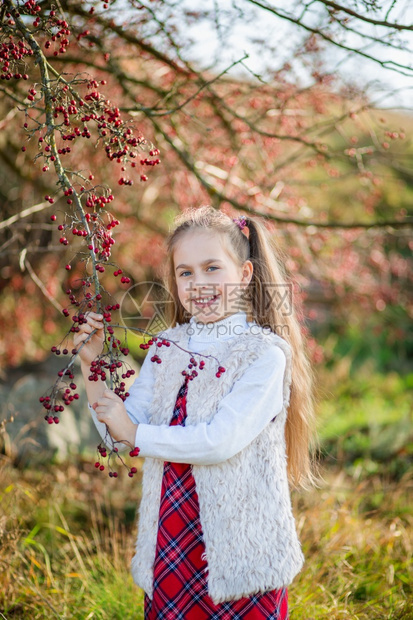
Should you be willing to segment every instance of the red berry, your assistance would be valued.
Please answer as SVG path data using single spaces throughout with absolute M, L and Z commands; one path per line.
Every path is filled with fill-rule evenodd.
M 97 468 L 101 465 L 100 464 L 99 462 L 95 462 L 95 468 Z

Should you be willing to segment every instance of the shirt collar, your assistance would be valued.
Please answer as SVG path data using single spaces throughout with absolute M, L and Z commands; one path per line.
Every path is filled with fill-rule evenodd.
M 240 311 L 215 322 L 205 323 L 197 322 L 196 317 L 192 316 L 189 321 L 188 333 L 190 334 L 191 342 L 211 342 L 225 340 L 240 334 L 247 329 L 248 325 L 246 312 Z

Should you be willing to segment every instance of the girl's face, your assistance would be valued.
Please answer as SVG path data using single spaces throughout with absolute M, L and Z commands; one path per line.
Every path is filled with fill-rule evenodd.
M 226 249 L 222 235 L 207 231 L 187 231 L 177 244 L 173 256 L 174 270 L 179 299 L 186 310 L 199 322 L 205 323 L 218 321 L 238 311 L 247 311 L 247 303 L 240 298 L 251 279 L 253 271 L 253 264 L 248 259 L 241 267 L 236 263 Z

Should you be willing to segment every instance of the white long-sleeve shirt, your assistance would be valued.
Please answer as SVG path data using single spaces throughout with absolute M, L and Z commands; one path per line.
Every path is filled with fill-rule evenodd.
M 283 380 L 286 363 L 284 352 L 278 347 L 271 347 L 248 368 L 226 396 L 222 400 L 218 410 L 212 421 L 186 426 L 153 425 L 148 423 L 147 412 L 152 399 L 154 381 L 153 364 L 147 354 L 138 376 L 129 390 L 130 396 L 124 401 L 127 412 L 132 421 L 138 424 L 134 445 L 140 447 L 140 456 L 160 459 L 167 461 L 203 465 L 218 463 L 232 457 L 254 440 L 271 420 L 282 410 L 283 400 Z M 226 340 L 235 337 L 248 326 L 253 329 L 254 323 L 248 323 L 246 312 L 239 312 L 219 321 L 207 324 L 197 323 L 193 316 L 190 320 L 194 333 L 190 338 L 188 349 L 201 352 L 213 343 L 218 346 L 217 359 L 220 348 L 224 349 Z M 107 425 L 98 421 L 95 413 L 89 403 L 89 408 L 98 431 L 104 439 Z M 123 444 L 117 444 L 119 451 L 127 448 Z

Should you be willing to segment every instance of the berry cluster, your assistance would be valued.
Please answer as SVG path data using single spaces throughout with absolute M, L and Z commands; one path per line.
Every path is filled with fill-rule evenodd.
M 99 444 L 98 449 L 99 454 L 102 459 L 108 457 L 108 467 L 110 464 L 110 460 L 113 454 L 118 454 L 118 448 L 114 446 L 108 455 L 106 446 Z M 130 457 L 135 457 L 139 456 L 140 450 L 138 447 L 136 447 L 128 453 Z M 95 461 L 95 468 L 101 471 L 105 471 L 105 466 L 99 461 Z M 137 472 L 137 468 L 134 466 L 129 469 L 128 476 L 132 478 Z M 109 473 L 109 477 L 117 478 L 119 474 L 115 471 L 110 470 Z
M 21 40 L 16 44 L 12 35 L 7 40 L 1 43 L 0 48 L 0 63 L 2 66 L 0 78 L 7 81 L 12 79 L 19 80 L 21 79 L 28 80 L 30 76 L 26 73 L 22 73 L 19 69 L 20 63 L 24 63 L 28 57 L 33 55 L 33 50 L 27 47 L 24 41 Z
M 194 371 L 193 369 L 191 373 L 189 373 L 185 370 L 183 370 L 181 375 L 185 376 L 187 382 L 188 381 L 193 380 L 197 375 L 198 377 L 198 373 L 195 369 Z M 188 365 L 188 369 L 190 369 L 194 368 L 198 366 L 198 362 L 196 361 L 194 357 L 191 357 Z M 201 370 L 205 367 L 205 363 L 202 359 L 199 364 L 199 369 Z
M 117 373 L 119 368 L 122 368 L 123 364 L 120 360 L 109 362 L 104 359 L 98 359 L 100 360 L 95 360 L 91 363 L 90 374 L 87 380 L 97 382 L 100 376 L 101 381 L 105 381 L 107 377 L 106 371 L 112 374 Z M 129 396 L 129 392 L 125 392 L 126 386 L 125 381 L 117 381 L 118 384 L 113 391 L 124 400 Z M 133 369 L 129 369 L 120 375 L 124 379 L 134 375 L 135 371 Z
M 65 224 L 58 224 L 57 229 L 60 234 L 59 242 L 63 245 L 67 246 L 70 242 L 68 238 L 69 234 L 75 237 L 85 238 L 87 243 L 87 247 L 94 257 L 94 266 L 97 271 L 102 273 L 106 270 L 101 263 L 105 263 L 110 259 L 111 253 L 111 249 L 115 242 L 112 236 L 112 229 L 119 225 L 119 221 L 108 214 L 108 220 L 106 224 L 101 216 L 95 213 L 92 214 L 86 213 L 84 219 L 75 216 L 71 217 L 71 221 Z M 124 283 L 129 283 L 131 279 L 125 276 L 120 280 Z M 51 221 L 55 222 L 57 219 L 56 213 L 50 216 Z M 119 269 L 114 272 L 115 277 L 121 274 L 123 270 Z M 46 194 L 45 199 L 52 203 L 55 201 Z M 67 264 L 66 268 L 69 272 L 72 268 Z M 66 190 L 65 194 L 70 196 L 70 190 Z
M 191 370 L 198 366 L 199 370 L 204 369 L 205 365 L 205 361 L 203 360 L 199 361 L 199 367 L 197 362 L 194 357 L 191 357 L 188 365 L 188 369 L 192 371 L 189 374 L 186 369 L 182 371 L 182 375 L 185 376 L 187 381 L 192 381 L 198 374 L 197 370 Z M 222 373 L 226 372 L 225 371 L 225 367 L 219 366 L 216 375 L 217 378 L 221 377 Z
M 51 395 L 41 396 L 39 401 L 47 412 L 44 419 L 50 424 L 54 423 L 59 424 L 59 417 L 56 415 L 50 415 L 50 411 L 56 414 L 64 411 L 64 405 L 68 406 L 74 400 L 79 400 L 79 394 L 75 390 L 77 389 L 77 385 L 73 382 L 74 376 L 69 366 L 65 369 L 60 371 L 57 373 L 59 378 L 52 390 Z M 61 379 L 67 375 L 71 380 L 70 384 L 64 384 L 63 387 L 56 385 L 61 383 Z M 64 389 L 61 395 L 61 399 L 65 405 L 58 404 L 59 392 Z M 55 354 L 59 355 L 61 351 L 54 347 L 53 347 Z M 62 353 L 66 354 L 69 352 L 65 348 Z
M 112 319 L 111 311 L 119 309 L 119 304 L 109 304 L 104 307 L 103 313 L 106 330 L 109 334 L 106 339 L 109 344 L 109 351 L 100 359 L 92 362 L 90 380 L 96 381 L 100 378 L 104 381 L 108 370 L 111 380 L 115 385 L 115 391 L 124 401 L 129 394 L 126 390 L 126 383 L 120 380 L 119 373 L 123 380 L 134 375 L 136 371 L 126 367 L 124 371 L 120 370 L 126 363 L 118 359 L 120 355 L 126 356 L 130 353 L 128 347 L 122 344 L 120 340 L 113 337 L 114 330 L 110 323 Z M 79 400 L 79 393 L 70 393 L 76 389 L 76 385 L 73 381 L 68 385 L 60 386 L 61 380 L 67 374 L 72 381 L 74 376 L 71 368 L 78 353 L 77 348 L 71 350 L 72 357 L 68 365 L 57 373 L 58 379 L 50 394 L 42 396 L 39 400 L 47 411 L 60 412 L 64 411 L 64 405 L 69 405 L 74 400 Z M 94 307 L 96 301 L 100 302 L 102 298 L 101 294 L 93 296 L 87 289 L 91 286 L 91 281 L 83 280 L 84 295 L 83 300 L 79 301 L 69 288 L 66 292 L 72 305 L 80 310 L 71 316 L 72 324 L 68 334 L 78 332 L 81 325 L 87 322 L 84 310 Z M 62 355 L 68 355 L 69 349 L 58 346 L 52 346 L 51 352 L 58 356 Z M 49 423 L 58 423 L 58 417 L 46 415 L 45 419 Z M 70 313 L 68 307 L 62 310 L 64 316 L 69 317 Z
M 107 456 L 107 452 L 106 447 L 99 444 L 98 448 L 97 448 L 101 458 L 106 458 Z M 100 469 L 98 470 L 103 471 L 105 470 L 105 466 L 98 461 L 96 461 L 95 464 L 95 468 Z M 116 476 L 114 477 L 117 477 L 117 473 Z
M 192 354 L 190 358 L 189 363 L 187 368 L 192 371 L 189 374 L 186 369 L 182 371 L 182 375 L 186 377 L 186 381 L 191 381 L 198 376 L 198 372 L 194 369 L 197 367 L 201 370 L 203 370 L 205 366 L 205 361 L 203 360 L 200 361 L 198 367 L 198 363 Z M 144 350 L 148 349 L 152 344 L 159 339 L 155 337 L 150 339 L 147 343 L 140 344 L 140 348 Z M 168 347 L 170 346 L 171 342 L 166 339 L 163 339 L 157 342 L 157 347 L 167 346 Z M 162 363 L 162 359 L 156 353 L 150 358 L 153 363 Z M 219 379 L 226 370 L 223 366 L 219 366 L 216 375 Z M 201 356 L 201 354 L 197 354 L 197 355 Z
M 115 106 L 100 92 L 99 87 L 106 85 L 106 80 L 84 79 L 77 77 L 70 81 L 59 79 L 48 81 L 47 85 L 43 84 L 39 93 L 33 85 L 28 89 L 26 97 L 27 105 L 26 115 L 29 122 L 24 122 L 24 127 L 30 139 L 37 132 L 41 134 L 38 138 L 39 151 L 35 158 L 43 158 L 42 172 L 48 172 L 51 163 L 59 164 L 58 157 L 68 156 L 73 150 L 68 147 L 58 147 L 55 143 L 57 134 L 64 141 L 74 141 L 81 138 L 90 139 L 95 129 L 98 143 L 102 141 L 106 155 L 110 161 L 124 164 L 122 171 L 126 170 L 125 165 L 129 164 L 132 169 L 136 167 L 135 159 L 140 155 L 135 151 L 145 151 L 149 148 L 152 159 L 146 158 L 141 159 L 141 165 L 154 166 L 160 164 L 159 150 L 150 146 L 145 138 L 139 132 L 134 136 L 134 122 L 123 120 L 119 108 Z M 0 63 L 3 62 L 1 79 L 29 79 L 29 75 L 15 69 L 16 62 L 24 62 L 25 55 L 34 55 L 33 49 L 27 48 L 24 39 L 14 43 L 13 35 L 9 35 L 0 49 Z M 59 40 L 59 51 L 55 50 L 54 55 L 65 53 L 71 32 L 66 21 L 58 19 L 54 11 L 50 11 L 49 16 L 38 22 L 39 34 L 50 34 L 45 44 L 45 49 L 49 49 L 52 42 Z M 55 120 L 53 133 L 43 131 L 50 122 L 42 123 L 39 116 L 31 117 L 29 111 L 34 105 L 38 109 L 43 100 L 44 111 L 46 115 L 46 103 L 51 105 L 50 116 Z M 88 208 L 102 207 L 114 197 L 91 195 L 85 203 Z M 119 179 L 119 184 L 130 186 L 134 181 L 123 174 Z M 82 95 L 78 87 L 84 87 L 89 91 Z M 32 2 L 33 7 L 37 6 L 36 11 L 42 11 L 36 2 Z M 140 175 L 140 180 L 147 180 L 146 175 Z M 68 204 L 72 204 L 72 198 L 68 198 Z M 16 36 L 22 35 L 16 30 Z M 30 122 L 34 123 L 34 127 L 30 126 Z M 21 150 L 26 151 L 26 145 Z

